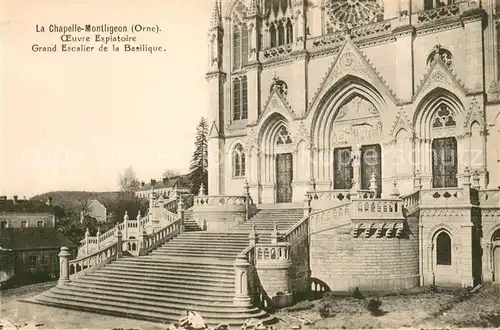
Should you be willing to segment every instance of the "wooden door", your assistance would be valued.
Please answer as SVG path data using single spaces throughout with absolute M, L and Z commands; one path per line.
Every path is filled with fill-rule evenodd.
M 292 191 L 293 169 L 293 159 L 291 153 L 286 153 L 282 154 L 278 154 L 276 160 L 276 203 L 288 203 L 292 202 Z
M 457 142 L 455 138 L 451 137 L 452 138 L 444 138 L 434 139 L 432 142 L 432 170 L 433 168 L 432 177 L 432 183 L 434 188 L 457 187 L 458 183 L 457 178 Z
M 353 170 L 351 160 L 351 147 L 345 148 L 338 148 L 334 150 L 334 189 L 351 189 L 352 185 Z

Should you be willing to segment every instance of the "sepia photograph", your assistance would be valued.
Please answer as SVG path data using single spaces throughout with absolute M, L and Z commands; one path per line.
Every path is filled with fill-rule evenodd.
M 500 0 L 0 0 L 0 330 L 96 329 L 127 330 L 472 329 L 500 329 Z

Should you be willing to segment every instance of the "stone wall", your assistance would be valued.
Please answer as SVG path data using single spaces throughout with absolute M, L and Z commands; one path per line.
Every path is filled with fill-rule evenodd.
M 386 238 L 364 237 L 352 238 L 350 225 L 317 233 L 311 235 L 311 277 L 316 278 L 326 283 L 331 291 L 345 291 L 358 287 L 363 290 L 397 289 L 414 287 L 419 285 L 419 259 L 418 220 L 410 218 L 409 228 L 407 228 L 406 233 L 402 238 Z
M 0 222 L 5 221 L 7 223 L 6 227 L 11 228 L 21 228 L 21 223 L 26 220 L 27 227 L 38 227 L 38 221 L 43 221 L 43 227 L 55 227 L 55 219 L 53 214 L 43 213 L 12 213 L 0 213 Z

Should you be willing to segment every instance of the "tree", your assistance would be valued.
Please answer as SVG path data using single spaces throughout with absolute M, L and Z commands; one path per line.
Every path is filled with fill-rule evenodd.
M 197 194 L 199 190 L 201 183 L 203 183 L 206 192 L 208 192 L 207 186 L 208 184 L 208 125 L 206 120 L 203 116 L 199 122 L 196 129 L 195 150 L 192 157 L 190 164 L 190 168 L 189 177 L 192 183 L 192 193 Z
M 180 176 L 180 172 L 175 170 L 167 169 L 162 175 L 163 179 L 164 178 L 170 179 L 171 178 Z
M 124 172 L 120 175 L 119 179 L 119 183 L 121 191 L 127 194 L 133 193 L 139 189 L 140 187 L 140 183 L 137 177 L 135 172 L 132 167 L 129 167 L 124 170 Z

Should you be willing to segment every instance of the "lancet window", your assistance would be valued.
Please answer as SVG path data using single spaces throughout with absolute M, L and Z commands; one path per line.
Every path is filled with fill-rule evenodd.
M 248 63 L 249 51 L 249 35 L 247 25 L 243 23 L 233 25 L 233 39 L 232 43 L 233 63 L 233 69 L 236 70 L 240 69 Z
M 233 105 L 233 120 L 240 120 L 248 118 L 248 100 L 247 79 L 246 75 L 233 78 L 232 85 L 233 99 L 232 97 Z
M 233 176 L 236 177 L 241 177 L 245 176 L 245 171 L 246 163 L 245 154 L 243 148 L 241 144 L 238 144 L 234 149 L 232 154 L 233 160 Z
M 436 260 L 438 265 L 451 265 L 452 259 L 451 239 L 448 233 L 442 230 L 437 236 L 436 241 Z
M 293 26 L 292 21 L 288 18 L 283 18 L 269 23 L 270 48 L 275 47 L 291 43 L 293 42 Z

